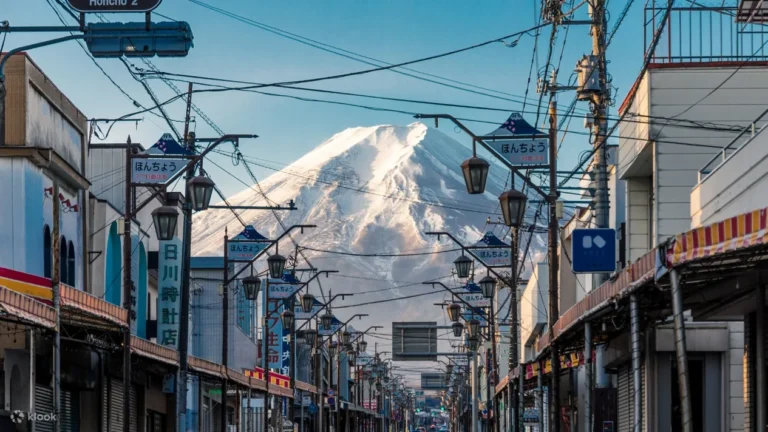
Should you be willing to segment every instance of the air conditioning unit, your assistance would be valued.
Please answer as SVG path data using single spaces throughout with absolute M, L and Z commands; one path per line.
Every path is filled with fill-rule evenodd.
M 594 55 L 585 55 L 579 62 L 577 66 L 578 81 L 577 96 L 579 100 L 588 100 L 595 94 L 601 92 L 598 65 L 598 57 Z

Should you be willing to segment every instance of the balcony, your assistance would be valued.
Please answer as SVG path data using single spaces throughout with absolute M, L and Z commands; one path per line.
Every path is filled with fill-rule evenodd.
M 691 228 L 695 228 L 757 209 L 768 206 L 768 202 L 763 191 L 768 190 L 768 133 L 765 127 L 750 126 L 745 129 L 699 170 L 699 182 L 692 190 L 690 200 Z M 764 117 L 768 118 L 768 110 L 752 124 L 764 124 Z

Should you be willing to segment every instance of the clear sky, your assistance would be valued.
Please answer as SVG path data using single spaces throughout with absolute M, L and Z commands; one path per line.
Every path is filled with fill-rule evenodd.
M 390 0 L 384 1 L 362 0 L 207 0 L 211 4 L 249 19 L 387 62 L 401 62 L 457 49 L 529 28 L 538 22 L 538 0 Z M 331 75 L 367 69 L 371 66 L 310 47 L 203 8 L 187 0 L 164 0 L 156 12 L 191 24 L 196 44 L 187 58 L 150 59 L 160 70 L 266 83 Z M 244 92 L 195 94 L 193 101 L 226 133 L 257 133 L 260 139 L 242 142 L 243 154 L 266 160 L 274 168 L 290 163 L 337 132 L 349 127 L 382 124 L 408 124 L 415 120 L 408 115 L 302 101 Z M 546 60 L 550 29 L 545 27 L 540 35 L 532 82 L 527 84 L 534 43 L 533 34 L 523 37 L 515 48 L 496 43 L 471 51 L 414 65 L 413 69 L 515 95 L 502 97 L 520 100 L 528 87 L 530 100 L 523 115 L 533 124 L 538 98 L 535 90 L 537 65 L 542 69 Z M 138 109 L 102 74 L 75 41 L 30 51 L 31 57 L 87 116 L 110 119 Z M 393 97 L 485 106 L 520 111 L 521 103 L 473 94 L 386 71 L 361 76 L 305 85 L 309 87 Z M 636 76 L 643 57 L 642 3 L 638 2 L 630 11 L 608 52 L 617 108 Z M 503 122 L 508 115 L 503 112 L 490 112 L 371 100 L 277 89 L 267 91 L 423 113 L 445 112 L 469 118 Z M 0 0 L 0 20 L 8 20 L 12 26 L 61 24 L 46 0 Z M 566 84 L 578 58 L 592 49 L 587 27 L 575 25 L 559 31 L 552 59 L 556 65 L 566 39 L 559 81 Z M 114 126 L 107 141 L 124 141 L 127 135 L 147 146 L 169 130 L 163 119 L 142 113 L 143 122 Z M 109 76 L 144 106 L 153 105 L 145 89 L 135 81 L 117 58 L 96 60 Z M 559 161 L 562 170 L 574 167 L 579 153 L 589 148 L 586 135 L 568 135 Z M 4 50 L 53 37 L 55 33 L 9 33 Z M 246 187 L 210 164 L 208 170 L 227 195 Z M 228 157 L 215 155 L 214 160 L 250 184 L 242 167 L 233 168 Z M 149 82 L 161 101 L 174 95 L 163 82 L 155 80 Z M 184 119 L 184 103 L 179 101 L 167 107 L 172 119 Z M 215 136 L 211 128 L 198 116 L 195 126 L 199 137 Z M 142 21 L 143 15 L 107 15 L 113 21 Z M 610 17 L 618 17 L 626 2 L 609 2 Z M 560 109 L 565 109 L 573 98 L 572 92 L 559 95 Z M 584 133 L 582 117 L 575 117 L 569 130 Z M 446 124 L 440 129 L 463 142 L 469 141 Z M 470 126 L 482 134 L 495 127 L 476 123 Z M 573 18 L 587 19 L 586 6 L 578 10 Z M 255 173 L 263 178 L 272 172 L 259 167 Z M 147 68 L 138 58 L 130 60 L 135 66 Z M 583 112 L 587 107 L 585 102 L 576 106 Z M 153 21 L 166 20 L 155 15 Z M 615 18 L 607 26 L 612 29 Z

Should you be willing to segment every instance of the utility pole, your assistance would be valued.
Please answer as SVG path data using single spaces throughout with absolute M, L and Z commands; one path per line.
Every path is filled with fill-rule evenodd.
M 229 328 L 229 300 L 228 287 L 229 283 L 228 258 L 228 231 L 225 225 L 223 272 L 222 297 L 222 364 L 225 369 L 228 367 L 228 352 L 229 346 L 228 342 Z M 227 372 L 222 375 L 222 408 L 220 411 L 220 423 L 222 432 L 227 430 L 227 387 L 228 389 Z
M 192 219 L 191 203 L 186 195 L 182 210 L 184 223 L 182 247 L 183 259 L 183 274 L 181 286 L 181 296 L 179 334 L 178 346 L 179 350 L 179 365 L 177 401 L 178 416 L 177 431 L 182 432 L 187 431 L 186 418 L 189 339 L 190 297 L 190 282 L 189 277 L 191 258 L 191 241 Z M 187 151 L 194 152 L 194 134 L 189 132 L 190 112 L 192 97 L 192 83 L 190 82 L 188 87 L 187 102 L 187 108 L 185 120 L 184 137 Z M 187 182 L 193 177 L 193 170 L 188 170 L 185 176 Z M 201 386 L 199 391 L 203 391 Z
M 54 432 L 60 432 L 60 381 L 61 374 L 60 355 L 61 351 L 60 326 L 60 249 L 62 246 L 60 242 L 60 212 L 59 187 L 58 180 L 54 179 L 52 196 L 53 210 L 52 255 L 52 267 L 51 271 L 52 279 L 52 294 L 53 306 L 56 313 L 56 328 L 54 338 L 54 350 L 53 354 L 54 358 Z
M 597 228 L 609 228 L 609 196 L 607 172 L 607 154 L 606 145 L 608 128 L 607 123 L 607 111 L 610 100 L 610 85 L 608 78 L 605 58 L 606 42 L 606 13 L 605 6 L 606 0 L 595 0 L 591 2 L 593 19 L 591 27 L 592 43 L 592 54 L 596 61 L 596 70 L 592 70 L 592 77 L 596 72 L 598 76 L 599 91 L 592 93 L 591 107 L 593 114 L 593 130 L 595 151 L 594 156 L 595 175 L 597 186 L 594 201 L 595 224 Z M 599 286 L 607 280 L 609 274 L 599 273 L 594 275 L 595 287 Z
M 127 313 L 128 322 L 123 334 L 124 338 L 123 357 L 123 432 L 130 432 L 131 404 L 130 406 L 131 371 L 131 322 L 134 311 L 131 297 L 132 275 L 131 218 L 132 191 L 130 174 L 131 172 L 131 158 L 133 150 L 129 136 L 127 140 L 126 152 L 125 185 L 125 193 L 123 235 L 124 235 L 123 246 L 123 306 Z
M 554 327 L 559 317 L 559 278 L 559 266 L 557 250 L 559 230 L 559 221 L 557 215 L 557 115 L 557 104 L 554 98 L 555 94 L 554 90 L 550 93 L 549 112 L 549 148 L 550 170 L 549 176 L 550 190 L 548 233 L 549 283 L 549 327 L 551 356 L 550 411 L 550 432 L 560 432 L 559 413 L 560 409 L 559 390 L 559 378 L 560 369 L 558 344 L 554 339 Z

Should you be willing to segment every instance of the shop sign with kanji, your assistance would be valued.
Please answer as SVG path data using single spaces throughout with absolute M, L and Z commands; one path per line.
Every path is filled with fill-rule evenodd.
M 143 154 L 150 156 L 159 156 L 157 157 L 135 157 L 131 159 L 131 180 L 134 183 L 147 184 L 163 184 L 167 182 L 187 165 L 187 160 L 182 157 L 191 155 L 191 153 L 183 147 L 169 134 L 164 134 L 158 141 Z M 173 156 L 175 155 L 183 156 L 180 158 L 169 158 L 164 156 Z
M 266 247 L 270 245 L 271 241 L 259 233 L 253 226 L 249 225 L 240 233 L 228 242 L 228 260 L 233 262 L 244 261 L 251 261 L 260 252 Z
M 129 324 L 131 334 L 138 335 L 138 285 L 140 281 L 140 264 L 139 249 L 140 241 L 138 235 L 131 235 L 131 246 L 132 256 L 130 273 L 131 277 L 130 294 L 130 299 L 131 305 L 129 315 Z
M 512 263 L 512 258 L 511 247 L 491 232 L 487 232 L 479 242 L 474 245 L 472 252 L 486 265 L 492 267 L 511 267 Z
M 171 240 L 159 242 L 158 263 L 158 287 L 157 310 L 158 314 L 157 325 L 157 342 L 161 345 L 176 349 L 178 345 L 180 314 L 180 301 L 181 281 L 183 273 L 182 266 L 182 243 L 177 237 Z

